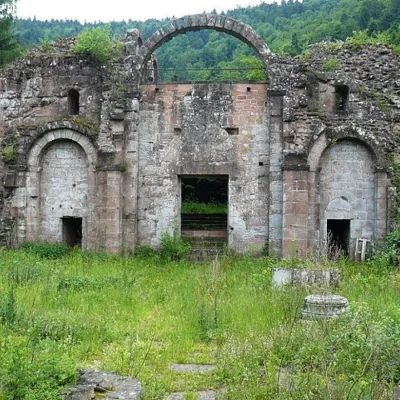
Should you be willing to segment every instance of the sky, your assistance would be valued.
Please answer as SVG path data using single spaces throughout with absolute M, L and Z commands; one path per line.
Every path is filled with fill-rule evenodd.
M 152 18 L 160 19 L 168 17 L 179 17 L 190 14 L 209 12 L 215 9 L 219 12 L 235 8 L 237 6 L 245 7 L 260 4 L 262 0 L 150 0 L 114 0 L 110 1 L 102 0 L 17 0 L 17 15 L 21 18 L 31 18 L 35 17 L 40 20 L 51 19 L 74 19 L 84 22 L 102 21 L 107 22 L 112 20 L 119 21 L 131 19 L 134 20 L 144 20 Z

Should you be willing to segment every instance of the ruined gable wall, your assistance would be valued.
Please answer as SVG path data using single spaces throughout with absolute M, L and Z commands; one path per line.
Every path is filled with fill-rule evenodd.
M 162 232 L 173 228 L 180 221 L 180 186 L 178 177 L 184 175 L 229 175 L 229 244 L 234 248 L 243 250 L 252 246 L 262 248 L 267 240 L 268 224 L 268 189 L 269 143 L 265 107 L 266 86 L 262 84 L 237 84 L 209 83 L 207 84 L 143 85 L 141 89 L 143 96 L 141 104 L 139 132 L 140 137 L 139 158 L 139 242 L 143 244 L 159 245 Z M 228 133 L 225 128 L 235 128 L 238 132 Z
M 1 192 L 5 199 L 0 206 L 3 210 L 3 214 L 11 218 L 1 225 L 5 229 L 12 230 L 12 242 L 19 242 L 26 239 L 28 218 L 26 213 L 27 205 L 30 201 L 27 190 L 28 156 L 31 148 L 42 135 L 54 129 L 80 132 L 76 135 L 86 135 L 94 145 L 98 134 L 101 111 L 102 76 L 97 65 L 91 60 L 75 56 L 71 51 L 74 39 L 63 39 L 48 47 L 33 50 L 25 56 L 3 70 L 0 76 L 0 102 L 1 106 L 0 121 L 0 146 L 3 156 L 0 171 L 2 185 Z M 70 115 L 67 98 L 69 89 L 79 90 L 79 115 Z M 10 234 L 1 236 L 10 243 Z
M 273 65 L 275 85 L 282 90 L 283 184 L 283 240 L 283 254 L 290 255 L 294 242 L 300 255 L 305 255 L 309 248 L 317 248 L 326 237 L 326 221 L 319 217 L 323 214 L 320 205 L 323 196 L 319 173 L 321 166 L 321 156 L 325 150 L 339 141 L 346 138 L 357 140 L 373 153 L 373 165 L 375 185 L 375 220 L 367 222 L 374 225 L 372 239 L 377 240 L 382 239 L 387 231 L 390 221 L 391 208 L 390 195 L 390 183 L 387 178 L 391 171 L 389 160 L 389 155 L 399 150 L 398 127 L 400 119 L 399 86 L 400 80 L 399 58 L 384 46 L 371 46 L 353 50 L 346 46 L 326 45 L 315 45 L 306 57 L 289 60 L 285 59 L 282 74 L 276 72 L 277 68 Z M 344 89 L 348 91 L 347 103 L 342 108 L 338 102 L 338 93 Z M 362 168 L 362 160 L 355 166 L 356 170 Z M 361 221 L 354 217 L 355 225 L 360 225 Z
M 318 135 L 322 130 L 328 127 L 338 128 L 343 125 L 359 128 L 367 138 L 388 151 L 392 151 L 399 146 L 397 135 L 391 134 L 399 131 L 400 111 L 400 58 L 385 46 L 370 46 L 353 50 L 345 45 L 340 47 L 332 45 L 314 45 L 306 56 L 283 61 L 290 64 L 276 80 L 286 82 L 282 86 L 286 94 L 284 100 L 284 130 L 286 150 L 308 151 L 314 135 Z M 338 110 L 335 103 L 335 88 L 345 84 L 349 89 L 348 104 L 344 110 Z M 281 58 L 275 61 L 279 65 Z

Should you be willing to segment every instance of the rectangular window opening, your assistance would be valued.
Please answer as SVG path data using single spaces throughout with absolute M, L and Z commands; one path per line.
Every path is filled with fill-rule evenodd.
M 62 217 L 62 227 L 63 241 L 70 247 L 82 247 L 82 218 L 72 217 Z
M 336 106 L 336 110 L 341 111 L 348 111 L 349 87 L 346 85 L 337 85 L 339 86 L 335 86 L 335 94 Z
M 329 258 L 335 259 L 342 255 L 349 256 L 350 246 L 350 220 L 328 219 L 327 222 L 327 232 L 328 254 Z
M 225 127 L 226 132 L 230 135 L 238 135 L 239 133 L 239 128 L 237 127 Z
M 181 192 L 181 235 L 190 241 L 193 249 L 209 249 L 220 248 L 228 243 L 228 189 L 229 177 L 224 175 L 180 176 Z

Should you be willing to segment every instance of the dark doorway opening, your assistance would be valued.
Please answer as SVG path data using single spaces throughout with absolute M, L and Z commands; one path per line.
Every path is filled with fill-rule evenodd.
M 328 219 L 327 222 L 328 253 L 330 258 L 337 257 L 341 255 L 348 256 L 349 254 L 350 236 L 350 220 Z
M 82 218 L 70 217 L 62 217 L 62 225 L 63 241 L 70 247 L 76 247 L 74 246 L 82 247 Z
M 191 241 L 194 248 L 210 248 L 221 247 L 228 242 L 227 228 L 228 220 L 228 176 L 214 175 L 203 175 L 199 176 L 181 176 L 181 191 L 182 195 L 181 210 L 181 235 Z

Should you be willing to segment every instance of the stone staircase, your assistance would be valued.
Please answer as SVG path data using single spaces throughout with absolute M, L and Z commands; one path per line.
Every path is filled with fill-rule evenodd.
M 194 375 L 212 373 L 217 367 L 211 364 L 170 364 L 170 370 L 177 375 L 185 374 Z M 190 391 L 192 397 L 189 398 L 194 398 L 197 400 L 216 400 L 219 393 L 223 393 L 225 390 L 215 389 L 208 389 L 197 391 Z M 185 400 L 187 392 L 173 392 L 168 395 L 164 400 Z
M 189 241 L 192 246 L 192 258 L 197 259 L 209 258 L 220 254 L 228 242 L 227 227 L 227 214 L 182 214 L 181 219 L 181 236 Z

